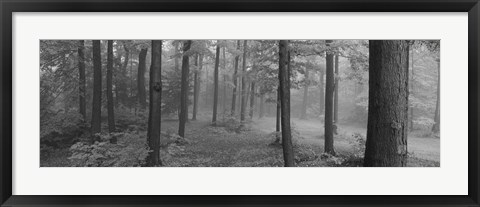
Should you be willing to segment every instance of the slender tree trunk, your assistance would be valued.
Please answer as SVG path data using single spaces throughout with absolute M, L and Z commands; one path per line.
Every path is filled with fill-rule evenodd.
M 196 120 L 197 119 L 198 105 L 199 98 L 200 84 L 200 79 L 199 81 L 200 75 L 199 75 L 201 68 L 201 64 L 203 56 L 201 55 L 196 55 L 195 62 L 196 70 L 194 74 L 194 99 L 192 116 L 192 120 Z M 198 67 L 199 65 L 199 61 L 200 63 L 200 67 Z
M 162 90 L 161 67 L 162 40 L 152 40 L 152 52 L 151 57 L 150 78 L 149 91 L 150 95 L 149 102 L 149 114 L 148 131 L 147 136 L 149 149 L 151 150 L 147 158 L 147 165 L 152 167 L 155 166 L 161 166 L 162 164 L 160 157 L 160 146 L 161 124 L 161 106 Z
M 237 87 L 237 82 L 238 78 L 237 76 L 238 68 L 239 56 L 237 55 L 235 56 L 234 67 L 234 72 L 232 77 L 233 81 L 233 85 L 232 100 L 231 111 L 231 115 L 233 116 L 235 115 L 236 105 Z M 237 50 L 241 49 L 240 48 L 240 40 L 237 40 Z
M 301 115 L 300 119 L 306 119 L 307 108 L 308 102 L 308 96 L 309 78 L 309 71 L 307 67 L 305 67 L 305 77 L 304 82 L 305 82 L 303 98 L 302 108 Z
M 189 79 L 188 81 L 189 75 L 189 56 L 185 54 L 190 50 L 190 49 L 192 41 L 190 40 L 186 40 L 183 44 L 182 70 L 181 84 L 180 103 L 179 127 L 178 131 L 178 135 L 182 137 L 185 137 L 185 125 L 187 120 L 188 98 L 188 93 Z
M 216 50 L 215 66 L 214 71 L 214 101 L 213 106 L 212 123 L 215 127 L 217 124 L 216 125 L 217 120 L 218 94 L 218 87 L 219 65 L 220 47 L 217 43 Z
M 107 76 L 106 80 L 107 84 L 107 91 L 106 89 L 107 97 L 107 102 L 108 122 L 109 133 L 115 132 L 115 127 L 114 110 L 114 106 L 113 93 L 112 88 L 113 88 L 112 84 L 113 74 L 113 40 L 108 40 L 107 55 Z
M 119 71 L 118 76 L 119 78 L 117 79 L 118 83 L 118 87 L 116 87 L 117 92 L 118 90 L 117 103 L 124 105 L 126 104 L 128 98 L 127 87 L 127 80 L 128 82 L 127 75 L 127 68 L 129 61 L 130 55 L 130 51 L 127 45 L 124 42 L 123 46 L 125 53 L 125 59 L 122 66 Z
M 336 55 L 335 56 L 335 66 L 334 91 L 334 126 L 334 132 L 336 135 L 336 131 L 338 126 L 338 108 L 339 102 L 338 98 L 339 88 L 339 80 L 340 80 L 338 76 L 339 74 L 339 58 L 338 54 Z
M 387 41 L 373 40 L 369 40 L 369 95 L 367 135 L 364 166 L 375 167 L 383 166 L 392 167 L 406 166 L 407 160 L 407 139 L 408 117 L 408 69 L 409 49 L 408 42 L 403 40 L 391 40 Z
M 250 108 L 249 115 L 252 120 L 253 118 L 254 109 L 255 101 L 255 81 L 252 80 L 250 88 L 251 92 L 249 93 L 251 93 L 250 98 Z
M 325 106 L 325 96 L 324 79 L 324 75 L 325 77 L 324 71 L 320 70 L 319 76 L 319 83 L 320 99 L 319 103 L 320 107 L 320 115 L 322 115 L 324 114 Z
M 244 40 L 243 49 L 243 63 L 242 68 L 241 87 L 241 122 L 245 122 L 246 104 L 246 76 L 245 78 L 246 71 L 246 67 L 247 57 L 246 59 L 247 53 L 247 40 Z
M 438 133 L 440 130 L 440 58 L 438 58 L 436 59 L 437 65 L 438 74 L 437 87 L 437 92 L 436 107 L 435 111 L 434 122 L 435 122 L 432 128 L 432 131 L 436 133 Z
M 290 95 L 289 80 L 290 82 L 289 72 L 287 66 L 289 60 L 288 43 L 286 40 L 279 40 L 279 74 L 280 90 L 281 112 L 281 123 L 282 137 L 282 141 L 284 160 L 284 167 L 295 167 L 294 159 L 294 155 L 292 141 L 290 123 Z
M 85 88 L 86 88 L 85 67 L 85 60 L 84 49 L 85 47 L 84 40 L 79 40 L 78 53 L 78 58 L 79 78 L 79 111 L 82 116 L 84 123 L 86 120 L 86 99 L 85 101 L 86 93 Z
M 147 52 L 147 48 L 142 48 L 139 54 L 139 61 L 137 79 L 138 94 L 138 98 L 139 104 L 142 110 L 146 110 L 146 97 L 145 80 L 146 60 Z
M 325 153 L 335 155 L 334 146 L 333 127 L 333 106 L 334 84 L 334 60 L 334 55 L 332 51 L 327 51 L 326 58 L 326 85 L 325 108 L 325 146 Z M 327 40 L 326 43 L 328 47 L 329 47 L 333 40 Z
M 101 60 L 101 45 L 100 40 L 92 40 L 93 48 L 93 70 L 94 68 L 93 77 L 93 90 L 92 113 L 92 122 L 91 120 L 92 135 L 96 134 L 101 132 L 101 108 L 102 86 L 102 73 L 101 69 L 102 65 Z M 94 136 L 91 137 L 94 138 Z M 96 140 L 91 140 L 94 141 Z
M 223 102 L 222 112 L 223 120 L 225 119 L 225 113 L 227 112 L 226 108 L 227 100 L 227 86 L 226 81 L 227 83 L 227 76 L 228 78 L 226 71 L 227 73 L 226 64 L 226 47 L 223 47 L 223 94 L 222 98 Z

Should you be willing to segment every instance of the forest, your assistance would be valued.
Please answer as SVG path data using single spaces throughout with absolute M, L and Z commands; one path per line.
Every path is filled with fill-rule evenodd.
M 40 167 L 440 167 L 440 40 L 235 40 L 40 40 Z

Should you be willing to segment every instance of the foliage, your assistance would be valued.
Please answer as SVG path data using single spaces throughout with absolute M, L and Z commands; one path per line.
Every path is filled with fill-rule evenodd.
M 139 110 L 135 109 L 134 110 L 127 108 L 123 105 L 119 105 L 115 110 L 116 125 L 118 129 L 124 129 L 132 131 L 143 131 L 147 130 L 148 115 L 148 111 Z
M 89 126 L 84 122 L 82 117 L 79 113 L 75 112 L 66 112 L 60 111 L 55 113 L 45 114 L 41 120 L 40 127 L 40 139 L 42 144 L 47 145 L 53 146 L 57 147 L 57 146 L 71 143 L 76 140 L 79 136 L 83 134 L 83 130 Z
M 71 162 L 71 166 L 82 167 L 137 167 L 145 165 L 145 160 L 148 154 L 149 150 L 146 144 L 144 135 L 135 133 L 115 133 L 111 134 L 100 134 L 101 141 L 93 144 L 89 144 L 82 142 L 78 142 L 70 147 L 70 151 L 72 155 L 68 158 Z M 118 138 L 117 144 L 113 144 L 108 141 L 114 137 Z

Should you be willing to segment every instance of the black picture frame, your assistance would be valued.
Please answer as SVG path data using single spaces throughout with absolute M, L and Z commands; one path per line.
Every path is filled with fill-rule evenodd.
M 270 206 L 278 205 L 285 206 L 383 206 L 387 205 L 404 206 L 480 206 L 479 195 L 479 127 L 478 119 L 479 67 L 479 18 L 480 6 L 478 0 L 338 0 L 234 0 L 227 1 L 213 0 L 85 0 L 0 0 L 1 19 L 0 46 L 0 60 L 1 66 L 0 83 L 0 137 L 0 203 L 4 206 L 134 206 Z M 468 12 L 468 91 L 469 95 L 468 142 L 468 195 L 410 196 L 406 195 L 378 196 L 374 195 L 362 196 L 347 195 L 329 196 L 190 196 L 91 196 L 87 195 L 69 196 L 38 196 L 12 195 L 12 117 L 12 61 L 12 12 Z

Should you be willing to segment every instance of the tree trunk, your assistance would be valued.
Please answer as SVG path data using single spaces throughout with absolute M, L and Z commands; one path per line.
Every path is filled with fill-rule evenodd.
M 125 105 L 127 101 L 128 97 L 127 90 L 127 81 L 128 81 L 126 73 L 127 73 L 127 68 L 129 61 L 130 55 L 130 51 L 127 45 L 124 42 L 123 46 L 125 53 L 125 59 L 122 66 L 119 71 L 117 80 L 118 82 L 118 88 L 116 87 L 117 92 L 118 90 L 117 103 L 124 105 Z
M 249 115 L 252 120 L 253 118 L 254 109 L 255 99 L 255 81 L 252 80 L 250 88 L 251 93 L 250 96 L 250 108 Z
M 309 78 L 309 71 L 307 67 L 305 67 L 305 76 L 304 80 L 305 84 L 304 89 L 303 99 L 301 115 L 300 119 L 306 119 L 307 108 L 308 100 L 308 96 Z
M 196 55 L 195 62 L 196 70 L 194 74 L 194 99 L 192 115 L 192 120 L 196 120 L 197 119 L 198 105 L 199 98 L 200 84 L 200 79 L 199 81 L 200 75 L 199 75 L 202 65 L 202 63 L 203 55 Z M 198 67 L 199 65 L 199 61 L 200 63 L 200 67 Z
M 414 96 L 414 60 L 414 50 L 412 46 L 411 63 L 411 81 L 409 81 L 410 91 L 410 96 Z M 414 108 L 413 106 L 409 106 L 410 116 L 409 115 L 410 125 L 409 129 L 412 130 L 414 129 L 414 122 L 413 124 L 414 118 Z
M 101 132 L 101 109 L 102 85 L 102 73 L 101 69 L 102 65 L 101 60 L 101 45 L 100 40 L 92 40 L 93 48 L 93 71 L 94 69 L 93 76 L 93 90 L 92 113 L 92 119 L 91 123 L 92 135 L 94 135 Z M 94 141 L 96 140 L 91 140 Z
M 113 91 L 112 92 L 113 85 L 112 87 L 113 71 L 113 40 L 108 40 L 107 55 L 107 76 L 106 80 L 107 84 L 106 88 L 108 89 L 106 90 L 107 96 L 107 102 L 108 122 L 108 128 L 110 133 L 114 132 L 115 130 L 114 108 Z
M 84 48 L 85 48 L 84 44 L 84 40 L 79 40 L 78 53 L 78 58 L 79 78 L 79 111 L 82 116 L 84 123 L 86 120 L 86 99 L 85 101 L 86 93 L 85 88 L 86 88 L 85 67 L 85 61 Z
M 246 79 L 245 74 L 246 74 L 247 50 L 247 40 L 244 40 L 243 49 L 243 63 L 242 68 L 241 87 L 241 122 L 244 122 L 245 120 L 246 106 Z
M 320 107 L 320 115 L 322 115 L 324 114 L 325 104 L 325 96 L 324 79 L 324 71 L 320 70 L 319 76 L 319 83 L 320 99 L 319 103 Z
M 188 117 L 187 116 L 188 102 L 187 104 L 188 99 L 189 73 L 189 56 L 185 54 L 190 50 L 190 49 L 192 41 L 190 40 L 186 40 L 183 45 L 182 69 L 181 82 L 180 104 L 180 108 L 179 123 L 178 135 L 185 138 L 185 125 Z
M 287 66 L 289 60 L 288 55 L 289 55 L 288 48 L 288 42 L 285 40 L 279 40 L 279 74 L 280 90 L 281 112 L 281 120 L 282 140 L 284 163 L 285 167 L 295 167 L 294 159 L 294 155 L 292 141 L 290 123 L 290 95 L 289 80 L 290 82 L 289 72 Z
M 232 77 L 233 81 L 233 88 L 232 97 L 231 114 L 233 116 L 235 116 L 236 104 L 237 88 L 237 84 L 238 76 L 237 78 L 238 68 L 239 56 L 237 55 L 235 56 L 234 67 L 234 72 Z M 240 40 L 237 40 L 237 50 L 241 49 L 240 48 Z
M 217 124 L 216 125 L 217 120 L 217 116 L 218 98 L 218 92 L 219 66 L 220 47 L 217 43 L 216 50 L 216 54 L 214 70 L 214 98 L 212 118 L 212 123 L 215 127 Z
M 147 48 L 142 48 L 139 54 L 139 61 L 137 79 L 138 94 L 138 98 L 139 104 L 142 110 L 146 110 L 146 98 L 145 79 L 146 60 L 147 52 Z
M 222 52 L 223 50 L 223 92 L 222 99 L 223 103 L 222 110 L 223 122 L 225 118 L 226 109 L 227 93 L 227 77 L 228 77 L 226 73 L 227 69 L 226 68 L 226 46 L 224 46 Z
M 276 138 L 275 142 L 280 143 L 280 138 L 281 138 L 280 134 L 281 130 L 281 107 L 280 90 L 280 84 L 277 88 L 277 96 L 276 113 Z
M 339 74 L 339 58 L 338 54 L 336 55 L 335 56 L 335 66 L 334 91 L 334 126 L 334 132 L 336 135 L 336 131 L 338 126 L 338 105 L 339 101 L 338 98 L 339 84 L 339 80 L 340 80 L 338 76 Z
M 335 155 L 334 145 L 333 128 L 333 106 L 334 84 L 334 57 L 333 51 L 327 51 L 326 58 L 326 84 L 325 107 L 325 119 L 324 123 L 325 129 L 325 136 L 324 134 L 325 140 L 325 153 Z M 326 40 L 327 47 L 329 47 L 333 40 Z
M 393 40 L 387 41 L 369 40 L 369 95 L 367 135 L 364 166 L 373 167 L 389 167 L 406 166 L 407 160 L 407 139 L 408 117 L 408 69 L 409 49 L 408 42 L 403 40 Z
M 435 111 L 434 122 L 435 122 L 432 128 L 432 131 L 436 133 L 438 133 L 440 130 L 440 58 L 438 58 L 436 59 L 437 65 L 438 74 L 437 87 L 437 92 L 436 107 Z
M 161 67 L 162 40 L 152 40 L 152 52 L 151 57 L 150 78 L 149 91 L 150 95 L 149 102 L 149 114 L 148 131 L 147 136 L 149 149 L 151 150 L 147 158 L 147 165 L 152 167 L 155 166 L 161 166 L 162 164 L 160 157 L 160 146 L 161 124 L 161 102 L 162 90 Z

